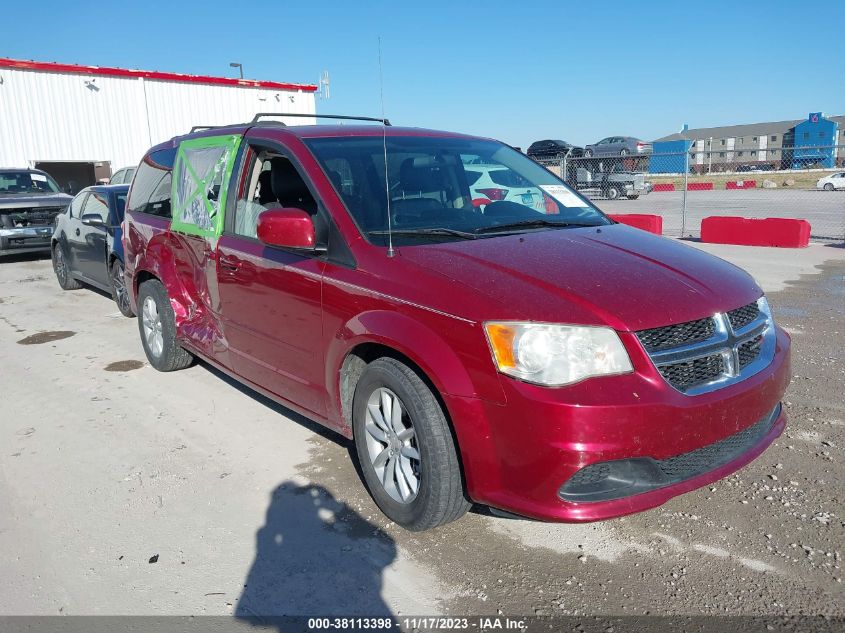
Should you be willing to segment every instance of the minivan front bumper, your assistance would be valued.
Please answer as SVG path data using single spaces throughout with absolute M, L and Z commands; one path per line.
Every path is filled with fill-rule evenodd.
M 776 327 L 776 351 L 768 368 L 738 383 L 694 397 L 678 393 L 655 372 L 639 371 L 628 375 L 596 378 L 566 388 L 549 389 L 502 377 L 507 402 L 503 406 L 477 399 L 445 396 L 459 442 L 469 496 L 477 502 L 517 514 L 543 520 L 574 522 L 602 520 L 656 507 L 674 497 L 727 476 L 759 456 L 782 432 L 787 421 L 779 403 L 790 380 L 790 340 L 784 331 Z

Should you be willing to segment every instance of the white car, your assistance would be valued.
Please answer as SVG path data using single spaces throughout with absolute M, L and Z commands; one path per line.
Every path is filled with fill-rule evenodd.
M 817 189 L 823 189 L 829 191 L 841 189 L 845 189 L 845 172 L 838 172 L 819 179 L 816 185 Z
M 505 201 L 514 202 L 541 211 L 545 211 L 545 199 L 542 191 L 536 187 L 532 187 L 525 179 L 515 172 L 502 165 L 478 164 L 473 163 L 463 165 L 473 200 L 498 201 Z

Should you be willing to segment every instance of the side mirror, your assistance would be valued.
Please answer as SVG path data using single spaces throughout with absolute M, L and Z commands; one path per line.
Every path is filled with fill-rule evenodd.
M 85 214 L 81 216 L 81 221 L 83 225 L 94 227 L 101 228 L 105 227 L 105 223 L 102 217 L 98 214 Z
M 257 227 L 257 237 L 263 243 L 270 246 L 307 250 L 313 250 L 317 249 L 315 231 L 313 222 L 309 214 L 300 209 L 279 207 L 266 210 L 259 215 Z

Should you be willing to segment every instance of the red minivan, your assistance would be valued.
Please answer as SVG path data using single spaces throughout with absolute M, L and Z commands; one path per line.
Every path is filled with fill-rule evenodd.
M 410 530 L 425 530 L 459 518 L 473 502 L 538 520 L 595 521 L 648 509 L 735 471 L 763 452 L 786 426 L 780 402 L 789 381 L 789 336 L 775 324 L 761 288 L 741 269 L 686 245 L 613 222 L 558 177 L 503 143 L 472 136 L 375 124 L 286 126 L 257 116 L 252 123 L 206 129 L 152 147 L 138 167 L 129 196 L 124 236 L 126 281 L 147 359 L 159 371 L 181 369 L 198 357 L 266 396 L 353 439 L 367 488 L 386 516 Z

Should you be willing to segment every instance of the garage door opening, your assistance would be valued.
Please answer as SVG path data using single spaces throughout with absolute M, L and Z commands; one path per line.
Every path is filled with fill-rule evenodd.
M 62 190 L 73 195 L 84 188 L 109 179 L 111 175 L 110 161 L 35 161 L 34 168 L 47 172 L 58 183 Z

